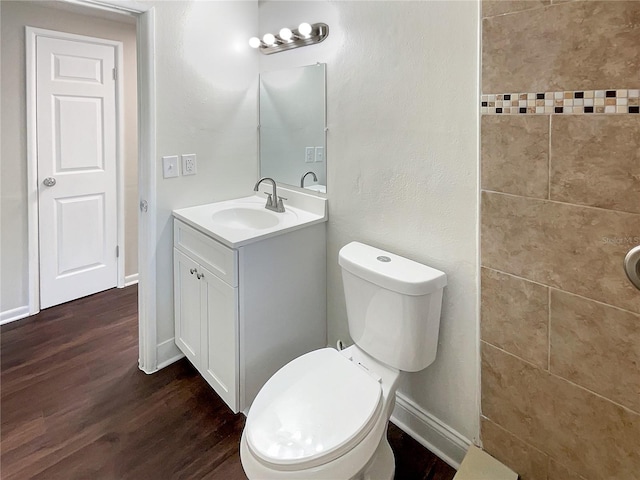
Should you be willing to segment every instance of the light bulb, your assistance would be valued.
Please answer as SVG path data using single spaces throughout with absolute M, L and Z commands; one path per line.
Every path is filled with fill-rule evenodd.
M 301 23 L 298 27 L 298 32 L 304 37 L 308 37 L 312 30 L 311 24 L 307 23 Z
M 275 36 L 273 34 L 269 33 L 268 33 L 263 36 L 263 42 L 268 45 L 270 46 L 275 44 L 276 42 Z
M 291 40 L 293 35 L 292 31 L 287 28 L 283 28 L 279 31 L 279 35 L 281 39 L 287 42 Z
M 253 37 L 249 39 L 249 45 L 253 48 L 259 48 L 259 47 L 261 44 L 261 40 L 257 37 Z

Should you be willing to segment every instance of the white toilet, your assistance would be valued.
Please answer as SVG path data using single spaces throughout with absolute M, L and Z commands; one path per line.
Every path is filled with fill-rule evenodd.
M 275 479 L 303 480 L 392 479 L 394 475 L 394 457 L 386 437 L 387 424 L 395 405 L 395 395 L 401 371 L 413 372 L 424 369 L 434 361 L 436 354 L 443 289 L 446 284 L 446 275 L 442 272 L 399 256 L 354 241 L 340 250 L 339 261 L 342 271 L 350 335 L 356 344 L 341 351 L 325 348 L 308 353 L 290 362 L 273 375 L 259 392 L 250 409 L 241 441 L 241 462 L 250 480 Z

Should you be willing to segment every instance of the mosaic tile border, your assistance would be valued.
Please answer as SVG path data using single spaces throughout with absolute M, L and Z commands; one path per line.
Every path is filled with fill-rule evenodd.
M 617 89 L 615 90 L 588 90 L 528 93 L 482 94 L 481 99 L 481 114 L 609 114 L 640 114 L 640 89 Z

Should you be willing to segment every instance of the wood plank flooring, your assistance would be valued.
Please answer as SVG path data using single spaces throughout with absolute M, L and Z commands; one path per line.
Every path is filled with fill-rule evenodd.
M 215 393 L 184 359 L 152 375 L 146 375 L 137 368 L 137 287 L 114 289 L 45 310 L 38 315 L 0 327 L 0 404 L 1 414 L 0 437 L 0 474 L 2 479 L 73 480 L 219 479 L 223 480 L 246 479 L 240 463 L 238 445 L 244 422 L 243 414 L 233 415 Z M 389 438 L 396 455 L 396 479 L 451 480 L 455 471 L 396 427 L 390 424 Z

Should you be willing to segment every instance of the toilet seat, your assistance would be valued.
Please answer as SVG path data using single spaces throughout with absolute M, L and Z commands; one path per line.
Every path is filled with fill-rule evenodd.
M 286 470 L 310 468 L 332 461 L 349 451 L 367 435 L 381 414 L 382 390 L 378 379 L 332 348 L 325 348 L 308 353 L 292 361 L 277 372 L 264 386 L 255 399 L 248 415 L 245 431 L 248 447 L 258 460 L 275 469 Z

